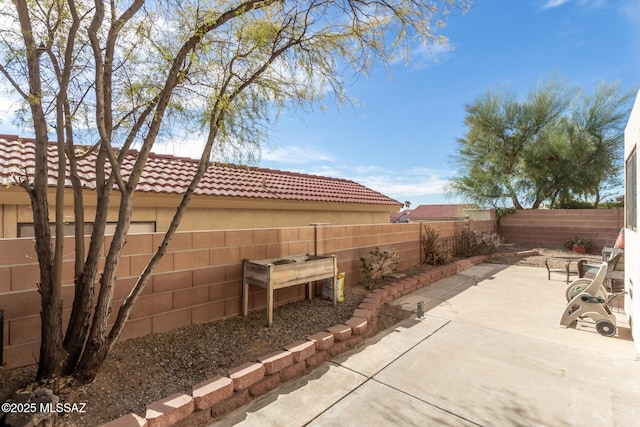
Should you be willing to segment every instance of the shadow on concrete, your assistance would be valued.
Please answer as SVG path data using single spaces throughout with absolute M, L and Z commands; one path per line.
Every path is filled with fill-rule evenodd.
M 482 286 L 482 281 L 493 280 L 496 274 L 510 267 L 508 264 L 485 264 L 477 265 L 456 275 L 442 279 L 419 290 L 407 296 L 403 297 L 391 302 L 394 305 L 399 305 L 405 310 L 417 312 L 417 302 L 421 302 L 423 306 L 423 311 L 426 313 L 440 305 L 447 305 L 449 300 L 460 294 L 473 286 Z
M 450 413 L 471 424 L 479 426 L 488 426 L 493 425 L 527 427 L 548 425 L 548 418 L 545 414 L 544 408 L 538 408 L 528 403 L 528 399 L 506 388 L 493 387 L 485 384 L 478 393 L 491 396 L 493 404 L 489 406 L 485 404 L 476 404 L 460 409 L 460 403 L 453 401 L 442 395 L 438 395 L 439 402 L 429 403 L 441 410 Z M 554 427 L 570 427 L 575 424 L 562 419 L 554 419 Z

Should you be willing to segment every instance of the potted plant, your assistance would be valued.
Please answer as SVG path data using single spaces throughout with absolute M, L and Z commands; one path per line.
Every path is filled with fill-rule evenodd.
M 576 253 L 585 254 L 588 252 L 592 245 L 592 240 L 585 238 L 580 238 L 576 237 L 568 240 L 565 245 L 568 248 L 572 250 Z

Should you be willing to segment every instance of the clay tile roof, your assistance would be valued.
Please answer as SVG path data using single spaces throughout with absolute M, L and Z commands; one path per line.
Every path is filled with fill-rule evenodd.
M 212 163 L 195 192 L 198 195 L 300 201 L 387 205 L 401 205 L 398 201 L 350 180 L 261 168 L 217 163 Z M 177 194 L 183 194 L 198 166 L 198 160 L 151 153 L 136 191 Z M 3 186 L 16 184 L 12 175 L 33 174 L 34 166 L 35 143 L 33 139 L 23 138 L 13 135 L 0 135 L 0 182 Z M 95 162 L 97 154 L 95 152 L 78 161 L 79 174 L 86 189 L 95 189 Z M 49 143 L 49 186 L 56 187 L 57 145 Z M 139 152 L 130 149 L 123 164 L 122 173 L 125 179 L 130 173 Z M 65 185 L 71 187 L 70 179 L 66 179 Z

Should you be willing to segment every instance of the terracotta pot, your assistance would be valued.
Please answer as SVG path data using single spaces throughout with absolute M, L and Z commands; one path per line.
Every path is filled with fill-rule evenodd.
M 573 252 L 581 254 L 586 254 L 587 252 L 587 251 L 586 247 L 581 246 L 574 244 L 572 247 Z

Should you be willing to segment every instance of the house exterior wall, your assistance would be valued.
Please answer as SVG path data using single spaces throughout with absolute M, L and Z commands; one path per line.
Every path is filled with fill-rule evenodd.
M 625 310 L 632 326 L 632 332 L 637 351 L 640 353 L 640 322 L 640 236 L 637 225 L 635 229 L 625 228 Z M 637 152 L 640 147 L 640 91 L 639 91 L 625 131 L 625 139 L 624 158 L 628 160 L 633 152 Z M 636 171 L 640 170 L 640 156 L 636 155 Z M 640 187 L 640 174 L 636 174 L 636 189 Z M 638 218 L 638 203 L 637 205 L 638 193 L 635 194 L 636 202 L 635 217 Z M 630 194 L 625 190 L 625 194 Z
M 135 306 L 121 336 L 123 340 L 194 324 L 240 315 L 242 292 L 242 260 L 273 258 L 316 252 L 321 255 L 336 255 L 340 272 L 346 273 L 345 281 L 346 287 L 361 281 L 360 257 L 367 257 L 374 248 L 398 250 L 401 270 L 420 262 L 420 224 L 388 224 L 325 225 L 298 227 L 178 232 L 170 243 L 168 251 L 159 264 Z M 0 239 L 0 309 L 4 309 L 4 361 L 6 369 L 36 363 L 39 352 L 40 332 L 40 299 L 36 288 L 39 272 L 32 238 Z M 129 235 L 120 260 L 115 287 L 112 317 L 116 313 L 163 237 L 163 233 Z M 68 321 L 73 299 L 73 239 L 66 238 L 63 274 L 64 321 Z M 305 294 L 304 285 L 274 291 L 276 306 L 303 299 Z M 263 310 L 266 306 L 266 290 L 250 287 L 249 305 L 251 310 Z M 452 235 L 458 230 L 457 223 L 438 222 L 434 224 L 443 238 Z M 471 230 L 491 228 L 489 223 L 470 221 Z M 110 243 L 107 236 L 105 247 Z
M 552 209 L 520 210 L 502 217 L 498 226 L 498 232 L 507 242 L 526 246 L 554 248 L 563 247 L 567 240 L 574 237 L 581 237 L 591 239 L 593 243 L 591 253 L 599 253 L 604 246 L 613 246 L 620 230 L 624 225 L 624 211 L 621 207 L 617 209 Z
M 496 210 L 492 208 L 493 209 L 463 209 L 463 214 L 473 220 L 479 221 L 494 220 L 496 219 Z
M 179 227 L 179 231 L 218 230 L 297 226 L 306 226 L 313 223 L 348 224 L 372 224 L 389 222 L 389 214 L 395 207 L 387 205 L 361 205 L 350 203 L 327 203 L 291 201 L 257 200 L 232 198 L 193 197 Z M 132 215 L 132 222 L 154 222 L 156 232 L 167 231 L 180 199 L 178 195 L 141 193 L 136 195 Z M 0 214 L 0 238 L 11 238 L 18 237 L 18 223 L 33 223 L 31 207 L 25 191 L 19 187 L 0 188 Z M 95 216 L 95 200 L 92 192 L 87 191 L 85 197 L 85 221 L 90 223 Z M 66 221 L 72 222 L 74 218 L 72 204 L 71 191 L 66 190 L 64 217 Z M 114 194 L 112 204 L 108 214 L 108 221 L 116 223 L 118 213 L 118 195 Z M 50 205 L 50 219 L 55 219 L 54 207 Z M 51 191 L 49 200 L 55 200 Z

